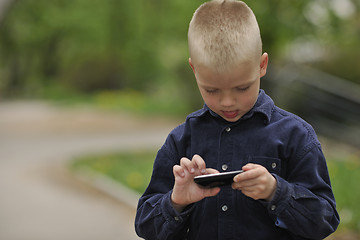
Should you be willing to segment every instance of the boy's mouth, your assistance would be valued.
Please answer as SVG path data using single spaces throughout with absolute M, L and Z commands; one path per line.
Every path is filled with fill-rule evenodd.
M 228 119 L 232 119 L 237 117 L 239 112 L 240 111 L 222 111 L 223 115 Z

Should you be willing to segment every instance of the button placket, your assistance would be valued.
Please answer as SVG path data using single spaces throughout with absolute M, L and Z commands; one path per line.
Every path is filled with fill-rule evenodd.
M 223 171 L 226 171 L 228 169 L 228 165 L 227 164 L 223 164 L 221 168 L 222 168 Z
M 221 209 L 224 213 L 225 212 L 228 210 L 228 206 L 226 204 L 222 206 Z
M 271 205 L 271 208 L 269 208 L 273 211 L 276 209 L 276 205 Z
M 221 167 L 221 168 L 223 171 L 227 171 L 229 167 L 227 164 L 223 164 Z M 231 127 L 226 127 L 225 130 L 225 132 L 230 132 L 232 130 Z
M 278 166 L 277 165 L 274 161 L 271 165 L 272 169 L 274 169 Z

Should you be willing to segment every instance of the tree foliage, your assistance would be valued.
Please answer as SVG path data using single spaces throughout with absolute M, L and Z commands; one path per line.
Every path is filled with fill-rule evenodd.
M 50 88 L 59 88 L 88 93 L 106 89 L 133 89 L 149 92 L 170 92 L 169 96 L 176 96 L 191 99 L 196 96 L 192 72 L 188 65 L 187 38 L 188 24 L 194 11 L 204 1 L 196 0 L 187 1 L 181 0 L 140 0 L 136 1 L 116 0 L 96 0 L 92 1 L 82 0 L 17 0 L 0 25 L 0 90 L 2 96 L 39 96 Z M 291 60 L 302 61 L 353 81 L 360 81 L 360 72 L 356 58 L 360 51 L 357 45 L 360 37 L 359 1 L 346 0 L 355 10 L 348 14 L 336 12 L 335 3 L 342 0 L 293 1 L 279 0 L 246 1 L 257 16 L 261 30 L 264 44 L 264 50 L 270 53 L 271 60 L 279 64 Z M 311 54 L 304 54 L 309 46 L 316 50 Z

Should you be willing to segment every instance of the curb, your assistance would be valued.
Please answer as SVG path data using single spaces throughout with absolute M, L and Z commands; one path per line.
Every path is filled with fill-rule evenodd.
M 83 167 L 73 171 L 71 171 L 76 178 L 85 183 L 90 185 L 95 188 L 108 195 L 125 204 L 132 209 L 136 210 L 139 199 L 141 195 L 135 191 L 120 183 L 100 173 L 95 171 L 88 167 Z

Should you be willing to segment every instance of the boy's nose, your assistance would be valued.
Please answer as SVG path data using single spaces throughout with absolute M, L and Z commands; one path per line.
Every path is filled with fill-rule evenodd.
M 221 96 L 220 102 L 221 106 L 226 107 L 230 107 L 234 105 L 235 103 L 235 98 L 229 94 L 223 94 L 225 95 Z

